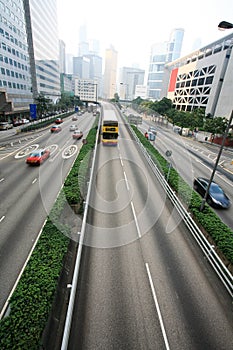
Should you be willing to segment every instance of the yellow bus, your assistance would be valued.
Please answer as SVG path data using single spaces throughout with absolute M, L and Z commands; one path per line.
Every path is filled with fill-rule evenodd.
M 109 113 L 109 110 L 104 116 L 102 122 L 102 130 L 101 134 L 102 138 L 102 144 L 108 146 L 117 146 L 118 140 L 119 126 L 117 118 L 115 114 L 116 113 Z

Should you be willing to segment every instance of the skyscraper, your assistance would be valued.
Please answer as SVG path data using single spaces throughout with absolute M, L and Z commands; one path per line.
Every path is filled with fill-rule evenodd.
M 0 49 L 0 120 L 9 120 L 15 118 L 28 116 L 29 112 L 29 104 L 33 102 L 31 90 L 31 80 L 29 58 L 23 4 L 23 0 L 18 0 L 17 2 L 2 0 L 0 2 L 0 38 L 1 42 Z
M 163 84 L 164 70 L 164 66 L 165 64 L 174 60 L 180 57 L 181 50 L 182 46 L 184 30 L 179 28 L 173 30 L 171 34 L 168 42 L 163 42 L 154 44 L 151 48 L 150 62 L 148 72 L 148 78 L 147 82 L 148 90 L 148 97 L 153 100 L 159 100 L 161 97 L 161 92 Z
M 103 97 L 108 99 L 114 97 L 114 94 L 116 90 L 116 86 L 117 66 L 117 58 L 118 54 L 116 50 L 115 50 L 112 45 L 110 48 L 106 49 L 105 54 L 105 61 L 104 82 L 104 86 Z
M 32 88 L 34 99 L 39 93 L 43 93 L 47 97 L 51 99 L 55 102 L 60 95 L 60 82 L 59 59 L 59 45 L 57 19 L 57 4 L 56 0 L 23 0 L 24 4 L 28 43 L 29 47 L 30 61 L 32 77 Z
M 61 40 L 59 40 L 59 61 L 60 73 L 66 73 L 66 58 L 65 47 L 65 43 Z

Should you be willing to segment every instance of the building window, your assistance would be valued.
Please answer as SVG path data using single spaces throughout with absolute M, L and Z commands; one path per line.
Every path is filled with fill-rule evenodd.
M 204 78 L 200 78 L 198 81 L 198 85 L 201 86 L 199 85 L 204 85 Z
M 208 84 L 212 84 L 213 80 L 214 77 L 212 76 L 210 76 L 206 78 L 205 84 L 210 85 Z

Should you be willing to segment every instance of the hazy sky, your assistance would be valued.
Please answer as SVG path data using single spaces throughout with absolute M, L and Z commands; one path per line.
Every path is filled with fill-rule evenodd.
M 185 28 L 183 44 L 182 56 L 194 51 L 194 42 L 198 39 L 200 47 L 204 46 L 226 35 L 230 34 L 233 30 L 229 30 L 222 32 L 217 29 L 218 23 L 223 20 L 233 23 L 233 0 L 196 0 L 192 1 L 184 0 L 145 0 L 138 2 L 134 0 L 119 0 L 115 1 L 99 0 L 57 0 L 58 10 L 59 38 L 63 40 L 66 44 L 66 52 L 78 55 L 79 29 L 81 25 L 86 24 L 88 39 L 96 39 L 100 41 L 101 55 L 104 56 L 105 49 L 112 45 L 118 52 L 118 67 L 127 66 L 138 63 L 140 68 L 146 69 L 149 62 L 150 48 L 153 43 L 168 41 L 171 31 L 175 28 Z

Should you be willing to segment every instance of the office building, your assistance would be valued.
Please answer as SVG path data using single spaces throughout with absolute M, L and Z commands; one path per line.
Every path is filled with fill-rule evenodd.
M 66 53 L 66 65 L 65 70 L 66 68 L 66 74 L 73 74 L 73 58 L 74 56 L 72 54 Z
M 88 79 L 84 79 L 74 78 L 75 84 L 75 90 L 74 92 L 75 96 L 79 97 L 81 101 L 86 102 L 93 102 L 97 103 L 98 97 L 98 85 L 95 81 Z
M 90 60 L 88 57 L 84 56 L 80 56 L 78 57 L 73 57 L 73 75 L 81 79 L 89 79 L 90 77 Z
M 10 121 L 17 118 L 29 116 L 29 104 L 33 102 L 31 88 L 31 80 L 29 56 L 24 13 L 23 0 L 18 0 L 17 2 L 2 0 L 0 2 L 0 39 L 1 43 L 0 48 L 0 120 L 5 120 Z
M 139 97 L 143 99 L 147 99 L 147 86 L 145 85 L 136 85 L 134 99 L 138 98 Z
M 191 111 L 196 108 L 204 108 L 206 115 L 209 114 L 213 116 L 224 117 L 229 118 L 233 107 L 232 91 L 233 83 L 233 56 L 232 52 L 233 40 L 233 33 L 216 41 L 193 52 L 188 55 L 166 65 L 164 71 L 164 91 L 166 91 L 166 97 L 172 100 L 176 109 L 186 111 Z
M 65 45 L 64 41 L 60 40 L 59 41 L 59 61 L 60 73 L 66 73 L 66 60 Z
M 117 62 L 118 54 L 116 50 L 115 50 L 113 46 L 109 47 L 111 48 L 106 49 L 105 54 L 105 64 L 104 75 L 103 96 L 104 98 L 109 99 L 114 98 L 114 94 L 116 93 L 116 87 L 117 67 Z
M 72 96 L 74 95 L 73 82 L 73 76 L 71 74 L 67 74 L 61 73 L 60 77 L 61 93 L 63 93 Z
M 59 46 L 57 20 L 57 0 L 24 0 L 25 17 L 26 21 L 30 60 L 32 79 L 32 85 L 33 97 L 36 98 L 41 93 L 55 102 L 60 96 L 60 80 L 59 57 Z
M 165 64 L 174 60 L 180 57 L 181 50 L 182 46 L 184 30 L 179 28 L 173 30 L 170 36 L 169 41 L 159 43 L 155 43 L 151 48 L 150 61 L 148 72 L 147 87 L 148 85 L 148 98 L 154 100 L 158 100 L 162 97 L 161 92 L 163 83 L 164 69 Z
M 119 87 L 119 91 L 120 99 L 128 100 L 132 100 L 135 98 L 136 86 L 141 85 L 144 83 L 145 71 L 141 69 L 137 68 L 129 67 L 123 67 L 120 69 L 119 80 L 120 80 Z

